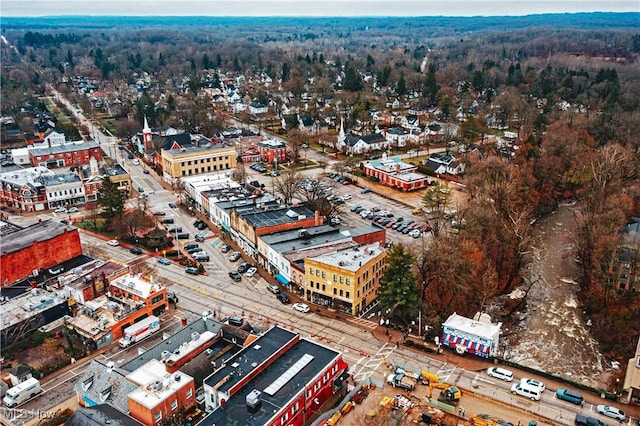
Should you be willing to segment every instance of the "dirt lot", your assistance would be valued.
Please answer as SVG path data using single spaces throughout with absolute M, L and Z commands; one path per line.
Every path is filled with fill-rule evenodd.
M 526 425 L 531 418 L 524 413 L 509 407 L 489 403 L 485 400 L 464 393 L 460 403 L 458 407 L 462 406 L 465 410 L 465 418 L 458 416 L 455 408 L 453 415 L 431 404 L 428 397 L 429 390 L 428 386 L 420 385 L 411 393 L 386 385 L 385 388 L 371 390 L 369 394 L 360 404 L 355 406 L 352 411 L 342 417 L 337 424 L 341 426 L 381 426 L 394 425 L 398 426 L 420 424 L 421 413 L 430 413 L 433 417 L 445 421 L 447 425 L 468 426 L 472 424 L 469 420 L 474 414 L 487 413 L 515 424 L 519 421 Z M 393 408 L 381 404 L 385 398 L 394 399 L 397 395 L 399 400 L 405 399 L 416 405 L 410 408 L 406 407 Z M 433 390 L 432 400 L 437 400 L 439 390 Z M 552 425 L 536 419 L 539 425 Z

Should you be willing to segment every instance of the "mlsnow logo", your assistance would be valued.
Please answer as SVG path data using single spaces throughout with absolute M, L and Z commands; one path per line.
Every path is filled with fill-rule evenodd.
M 38 419 L 51 419 L 55 417 L 55 413 L 46 411 L 36 410 L 17 409 L 13 408 L 0 407 L 0 411 L 5 419 L 13 422 L 21 420 Z

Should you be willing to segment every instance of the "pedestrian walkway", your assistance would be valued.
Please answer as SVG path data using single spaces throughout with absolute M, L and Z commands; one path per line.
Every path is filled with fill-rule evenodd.
M 374 330 L 378 327 L 378 324 L 372 321 L 360 318 L 354 317 L 349 317 L 345 319 L 347 321 L 365 329 Z

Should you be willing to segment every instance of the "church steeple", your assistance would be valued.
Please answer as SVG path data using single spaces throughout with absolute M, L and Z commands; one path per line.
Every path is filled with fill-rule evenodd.
M 152 149 L 153 144 L 152 143 L 152 132 L 148 124 L 147 118 L 145 115 L 144 120 L 144 126 L 142 131 L 143 135 L 143 144 L 146 152 L 147 151 L 151 149 Z
M 338 147 L 342 147 L 345 142 L 346 138 L 346 135 L 344 129 L 344 119 L 342 116 L 341 120 L 340 131 L 339 130 L 338 141 Z

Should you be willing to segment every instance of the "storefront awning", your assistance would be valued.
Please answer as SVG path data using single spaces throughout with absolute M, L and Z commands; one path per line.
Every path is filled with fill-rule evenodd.
M 284 285 L 288 285 L 289 284 L 289 280 L 286 279 L 283 275 L 279 274 L 278 273 L 275 277 L 278 282 Z

